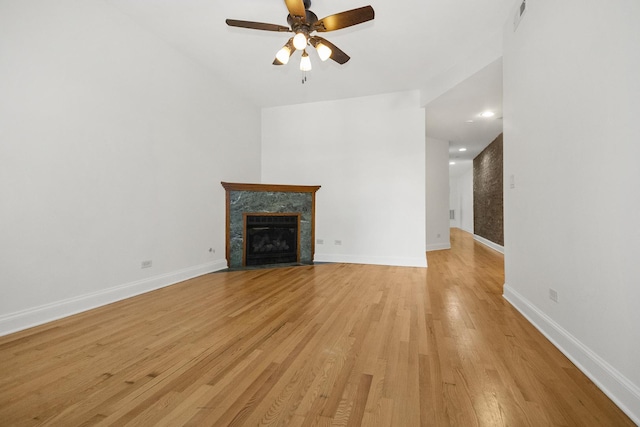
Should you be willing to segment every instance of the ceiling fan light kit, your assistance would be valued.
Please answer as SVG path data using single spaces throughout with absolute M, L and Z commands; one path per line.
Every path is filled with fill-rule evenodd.
M 295 34 L 277 53 L 273 65 L 286 65 L 295 50 L 302 50 L 302 55 L 300 65 L 300 69 L 305 72 L 311 70 L 311 61 L 305 48 L 310 45 L 315 48 L 321 60 L 331 59 L 341 65 L 349 61 L 350 57 L 344 52 L 327 40 L 312 33 L 317 32 L 323 32 L 334 31 L 369 21 L 374 19 L 375 15 L 372 6 L 366 6 L 334 14 L 319 20 L 316 15 L 310 10 L 311 0 L 284 0 L 289 13 L 287 20 L 289 27 L 275 24 L 227 19 L 226 22 L 229 26 L 267 31 L 286 32 L 291 32 Z

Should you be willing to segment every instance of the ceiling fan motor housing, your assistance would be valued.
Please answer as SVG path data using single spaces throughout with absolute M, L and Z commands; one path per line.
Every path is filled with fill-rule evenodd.
M 313 27 L 318 20 L 318 18 L 316 14 L 310 10 L 306 10 L 306 16 L 304 20 L 299 17 L 295 17 L 290 15 L 287 16 L 287 21 L 290 26 L 292 31 L 295 33 L 303 32 L 307 36 L 313 31 Z

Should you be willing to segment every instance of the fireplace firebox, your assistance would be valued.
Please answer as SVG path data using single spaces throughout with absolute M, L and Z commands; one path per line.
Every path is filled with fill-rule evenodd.
M 258 214 L 244 213 L 245 233 L 244 266 L 253 266 L 299 262 L 299 231 L 300 215 L 295 213 L 275 214 L 256 213 Z

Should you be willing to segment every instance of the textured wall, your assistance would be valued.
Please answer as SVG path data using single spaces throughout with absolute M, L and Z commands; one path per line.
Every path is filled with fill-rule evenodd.
M 501 134 L 473 160 L 473 181 L 474 233 L 504 247 L 503 206 L 503 135 Z

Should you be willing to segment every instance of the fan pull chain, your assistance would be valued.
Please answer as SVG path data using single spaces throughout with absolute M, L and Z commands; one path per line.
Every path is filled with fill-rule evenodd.
M 302 75 L 301 80 L 301 84 L 305 84 L 307 81 L 307 75 L 306 71 L 302 71 L 301 74 Z

